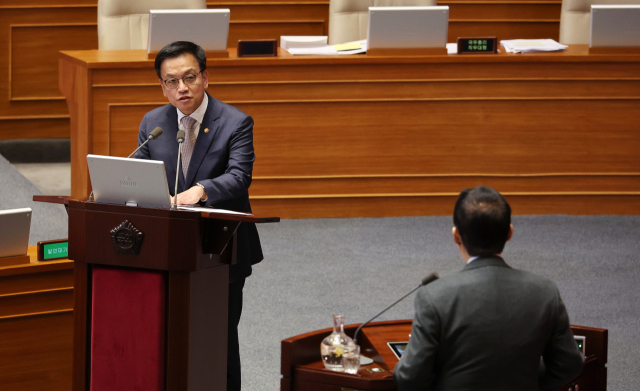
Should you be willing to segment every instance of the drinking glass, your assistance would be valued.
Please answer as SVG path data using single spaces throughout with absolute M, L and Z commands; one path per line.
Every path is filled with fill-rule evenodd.
M 345 373 L 354 374 L 358 372 L 360 365 L 360 346 L 353 343 L 350 343 L 342 357 L 342 365 Z

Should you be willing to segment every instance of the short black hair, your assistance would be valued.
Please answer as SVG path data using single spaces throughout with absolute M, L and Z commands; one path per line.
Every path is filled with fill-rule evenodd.
M 509 235 L 511 220 L 511 209 L 508 203 L 500 193 L 490 187 L 478 186 L 471 189 L 466 189 L 461 192 L 455 205 L 453 218 L 454 224 L 460 234 L 463 244 L 469 255 L 474 256 L 487 256 L 502 253 Z
M 165 60 L 178 57 L 185 54 L 192 54 L 196 59 L 200 68 L 200 72 L 206 70 L 206 56 L 204 50 L 198 45 L 194 43 L 186 41 L 177 41 L 167 45 L 160 50 L 155 59 L 155 68 L 159 79 L 162 79 L 161 72 L 161 65 Z

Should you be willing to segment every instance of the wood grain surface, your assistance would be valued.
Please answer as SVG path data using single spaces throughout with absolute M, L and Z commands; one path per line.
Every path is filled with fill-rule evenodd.
M 13 391 L 70 390 L 71 386 L 73 303 L 74 285 L 73 281 L 74 265 L 72 261 L 65 260 L 37 263 L 36 246 L 30 246 L 28 252 L 32 262 L 24 265 L 0 267 L 0 336 L 0 388 L 4 391 Z
M 58 51 L 64 50 L 98 49 L 97 24 L 97 0 L 63 0 L 57 1 L 19 0 L 6 0 L 0 6 L 0 71 L 6 82 L 6 93 L 0 97 L 0 139 L 76 137 L 70 133 L 70 113 L 58 88 Z M 561 0 L 504 0 L 492 1 L 470 0 L 445 0 L 438 3 L 450 6 L 449 42 L 454 42 L 460 36 L 480 36 L 493 35 L 501 39 L 526 38 L 558 38 Z M 228 46 L 235 47 L 239 39 L 278 38 L 283 35 L 327 35 L 329 0 L 236 0 L 216 1 L 208 0 L 207 8 L 229 8 L 231 12 L 230 28 Z
M 277 215 L 288 218 L 430 215 L 449 215 L 460 189 L 481 184 L 492 186 L 505 194 L 518 214 L 560 213 L 579 214 L 640 214 L 640 160 L 636 159 L 640 149 L 636 125 L 640 119 L 640 55 L 589 55 L 587 46 L 574 46 L 560 53 L 508 54 L 465 56 L 443 55 L 403 57 L 361 56 L 296 57 L 282 53 L 276 58 L 237 58 L 232 49 L 229 58 L 209 60 L 209 93 L 251 115 L 255 121 L 254 140 L 257 155 L 250 194 L 255 212 L 262 215 Z M 81 107 L 72 147 L 72 194 L 80 197 L 89 193 L 85 154 L 91 153 L 126 157 L 136 146 L 139 122 L 146 112 L 166 103 L 145 52 L 70 51 L 61 53 L 61 81 L 75 78 L 74 87 L 65 92 L 71 107 Z

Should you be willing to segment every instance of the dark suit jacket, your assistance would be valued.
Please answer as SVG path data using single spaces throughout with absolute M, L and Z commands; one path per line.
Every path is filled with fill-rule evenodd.
M 571 332 L 567 312 L 554 283 L 548 279 L 509 267 L 500 256 L 475 259 L 460 272 L 450 275 L 420 289 L 415 301 L 416 314 L 408 347 L 393 373 L 399 391 L 416 390 L 446 390 L 537 391 L 539 386 L 543 388 L 556 388 L 570 381 L 581 372 L 583 359 Z
M 198 183 L 203 185 L 208 197 L 205 206 L 243 212 L 251 212 L 248 190 L 252 180 L 252 170 L 255 159 L 253 144 L 253 119 L 241 111 L 212 97 L 207 92 L 208 106 L 201 125 L 191 158 L 186 179 L 182 172 L 181 166 L 177 167 L 178 144 L 176 140 L 178 124 L 176 107 L 169 104 L 146 113 L 139 128 L 139 145 L 147 139 L 149 133 L 156 127 L 160 127 L 164 130 L 162 136 L 148 143 L 135 154 L 136 158 L 164 161 L 170 193 L 174 193 L 176 169 L 179 168 L 178 193 L 186 190 Z M 230 283 L 251 275 L 251 265 L 260 262 L 264 257 L 255 223 L 241 223 L 238 229 L 238 243 L 237 264 L 230 267 Z

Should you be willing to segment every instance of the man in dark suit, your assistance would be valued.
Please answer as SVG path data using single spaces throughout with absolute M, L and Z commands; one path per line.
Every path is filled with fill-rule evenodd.
M 537 391 L 538 387 L 553 389 L 569 382 L 581 372 L 583 359 L 571 332 L 567 312 L 554 282 L 542 277 L 509 267 L 500 256 L 507 241 L 511 238 L 513 227 L 510 222 L 511 210 L 505 199 L 495 190 L 482 186 L 462 191 L 455 206 L 453 238 L 467 264 L 462 271 L 445 277 L 420 289 L 415 301 L 416 312 L 407 349 L 394 371 L 394 379 L 400 391 L 427 390 L 446 390 Z
M 206 57 L 202 48 L 190 42 L 179 41 L 165 46 L 155 58 L 155 67 L 164 96 L 168 98 L 169 104 L 151 111 L 144 116 L 139 129 L 139 144 L 145 141 L 154 127 L 162 127 L 164 135 L 136 152 L 136 158 L 164 161 L 170 191 L 173 196 L 177 169 L 179 174 L 177 201 L 178 205 L 191 205 L 195 204 L 243 212 L 251 212 L 248 190 L 252 180 L 252 169 L 255 158 L 253 146 L 253 119 L 241 111 L 210 96 L 205 90 L 208 86 L 208 72 L 206 68 Z M 242 310 L 242 291 L 245 280 L 252 272 L 252 265 L 260 262 L 263 258 L 260 242 L 255 224 L 241 223 L 238 229 L 237 263 L 229 267 L 229 321 L 227 390 L 241 390 L 240 363 L 237 328 Z M 185 131 L 181 163 L 176 167 L 178 151 L 176 136 L 179 128 Z

